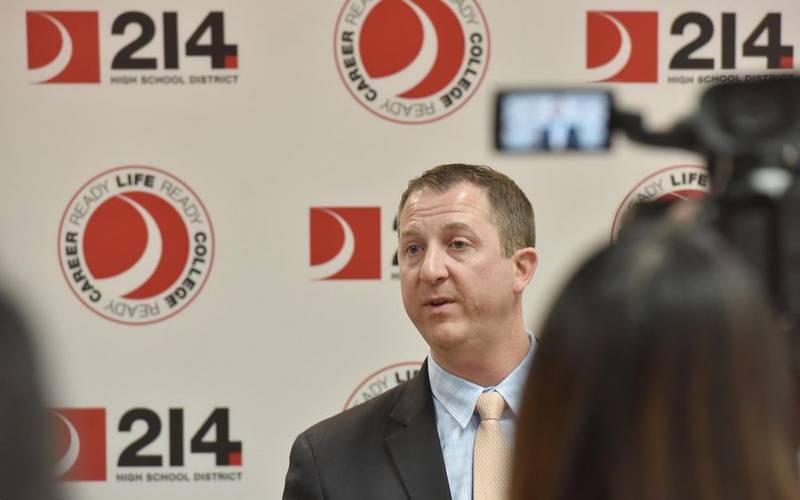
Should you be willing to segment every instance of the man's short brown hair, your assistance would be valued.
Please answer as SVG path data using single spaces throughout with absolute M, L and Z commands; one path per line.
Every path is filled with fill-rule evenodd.
M 492 213 L 492 219 L 498 230 L 501 247 L 505 256 L 509 257 L 522 248 L 535 246 L 535 222 L 533 209 L 529 200 L 515 182 L 505 175 L 487 166 L 460 164 L 445 164 L 433 168 L 410 180 L 406 189 L 401 198 L 398 214 L 402 212 L 408 198 L 412 193 L 424 189 L 428 189 L 442 193 L 459 184 L 467 182 L 485 189 Z

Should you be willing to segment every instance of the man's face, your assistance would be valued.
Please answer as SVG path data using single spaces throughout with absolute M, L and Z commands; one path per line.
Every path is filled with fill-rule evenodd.
M 490 346 L 508 332 L 515 318 L 514 304 L 516 299 L 514 291 L 515 269 L 514 259 L 503 256 L 497 229 L 492 221 L 490 205 L 485 190 L 470 183 L 462 183 L 443 193 L 425 189 L 414 192 L 409 196 L 399 218 L 399 261 L 403 302 L 408 315 L 434 352 L 442 353 L 462 347 L 475 348 Z

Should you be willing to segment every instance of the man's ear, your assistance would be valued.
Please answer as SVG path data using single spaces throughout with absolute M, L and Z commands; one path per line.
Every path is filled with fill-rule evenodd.
M 526 247 L 516 251 L 512 257 L 515 266 L 514 293 L 522 293 L 525 289 L 532 279 L 538 263 L 538 253 L 533 247 Z

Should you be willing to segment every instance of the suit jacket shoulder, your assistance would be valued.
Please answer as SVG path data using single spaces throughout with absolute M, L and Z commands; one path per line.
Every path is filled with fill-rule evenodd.
M 330 499 L 354 500 L 361 499 L 421 499 L 440 500 L 450 498 L 449 489 L 436 426 L 435 415 L 426 364 L 422 368 L 413 379 L 364 403 L 314 425 L 298 436 L 292 448 L 284 493 L 284 500 Z

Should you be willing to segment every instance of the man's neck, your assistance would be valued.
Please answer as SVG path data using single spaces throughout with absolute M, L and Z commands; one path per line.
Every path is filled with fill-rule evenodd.
M 460 348 L 452 351 L 442 352 L 432 349 L 431 353 L 437 364 L 450 373 L 483 387 L 489 387 L 496 386 L 512 372 L 522 361 L 529 351 L 531 343 L 528 336 L 521 324 L 511 335 L 496 345 L 468 346 L 471 348 Z

